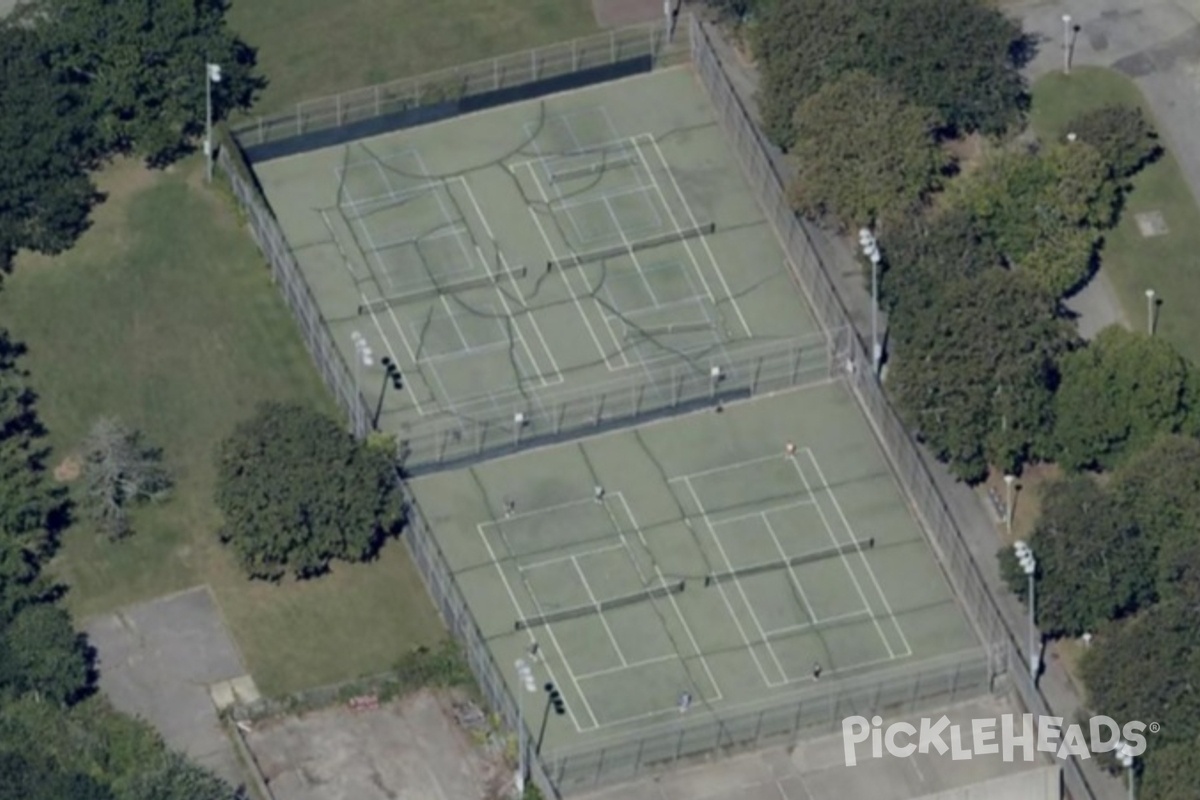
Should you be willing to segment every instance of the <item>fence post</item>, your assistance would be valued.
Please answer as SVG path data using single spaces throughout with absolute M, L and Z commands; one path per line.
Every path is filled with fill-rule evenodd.
M 499 68 L 500 61 L 499 57 L 493 58 L 493 79 L 494 89 L 498 90 L 500 87 L 500 66 Z
M 341 127 L 342 123 L 342 94 L 335 95 L 336 113 L 336 123 L 337 127 Z
M 303 133 L 302 112 L 302 103 L 296 103 L 296 125 L 297 135 L 301 135 Z
M 377 117 L 381 115 L 381 86 L 377 83 L 374 88 L 374 93 L 375 115 Z
M 578 38 L 572 40 L 572 72 L 577 72 L 579 68 L 578 46 L 579 42 Z
M 536 82 L 538 69 L 537 64 L 537 49 L 530 50 L 531 60 L 531 80 Z
M 610 31 L 610 63 L 616 63 L 617 57 L 616 32 L 615 29 Z

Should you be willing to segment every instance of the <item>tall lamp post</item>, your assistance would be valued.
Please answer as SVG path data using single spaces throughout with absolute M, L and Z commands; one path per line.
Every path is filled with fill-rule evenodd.
M 372 430 L 377 430 L 387 388 L 390 384 L 395 390 L 399 391 L 403 389 L 402 376 L 399 369 L 390 357 L 386 356 L 380 360 L 385 369 L 385 374 L 373 415 L 371 425 Z
M 878 328 L 878 270 L 881 259 L 881 255 L 876 238 L 867 227 L 859 230 L 859 241 L 863 254 L 870 260 L 872 267 L 872 281 L 871 328 L 872 350 L 872 363 L 874 371 L 878 374 L 880 368 L 882 356 L 882 346 L 879 339 Z
M 1012 533 L 1012 529 L 1014 502 L 1014 488 L 1016 479 L 1015 475 L 1007 474 L 1003 476 L 1006 489 L 1005 512 L 1005 521 L 1007 534 L 1011 537 Z
M 212 99 L 212 85 L 220 82 L 222 77 L 220 64 L 206 63 L 206 134 L 204 142 L 204 150 L 206 157 L 206 171 L 207 181 L 211 183 L 213 176 L 213 167 L 214 145 L 212 133 L 213 118 Z
M 550 711 L 552 707 L 558 716 L 566 714 L 566 707 L 561 694 L 556 688 L 552 682 L 547 682 L 543 687 L 547 695 L 547 699 L 535 747 L 535 754 L 540 755 Z
M 1155 331 L 1156 313 L 1156 293 L 1154 289 L 1148 289 L 1144 292 L 1147 299 L 1148 318 L 1147 316 L 1147 326 L 1148 335 L 1153 336 Z
M 1069 75 L 1070 71 L 1071 51 L 1071 27 L 1072 17 L 1068 14 L 1063 14 L 1062 19 L 1064 26 L 1063 42 L 1064 58 L 1064 63 L 1063 70 L 1065 75 Z
M 527 774 L 527 758 L 528 742 L 525 732 L 523 708 L 524 704 L 523 698 L 525 693 L 534 693 L 538 689 L 531 667 L 524 659 L 516 659 L 515 664 L 518 679 L 524 692 L 518 691 L 518 718 L 517 725 L 518 771 L 515 777 L 515 783 L 518 793 L 523 796 Z
M 1116 757 L 1123 767 L 1127 770 L 1128 778 L 1128 794 L 1129 800 L 1135 800 L 1135 774 L 1134 770 L 1135 758 L 1131 747 L 1126 741 L 1120 741 L 1116 750 Z
M 1035 576 L 1037 564 L 1033 552 L 1024 540 L 1018 540 L 1014 545 L 1014 551 L 1022 569 L 1028 577 L 1029 636 L 1029 666 L 1031 678 L 1036 684 L 1040 659 L 1036 640 L 1037 636 L 1035 621 Z
M 374 363 L 372 350 L 361 333 L 356 330 L 351 332 L 351 339 L 355 349 L 354 372 L 354 393 L 352 399 L 354 407 L 351 417 L 352 431 L 356 437 L 362 435 L 364 426 L 363 411 L 363 400 L 361 394 L 361 375 L 363 367 L 371 367 Z

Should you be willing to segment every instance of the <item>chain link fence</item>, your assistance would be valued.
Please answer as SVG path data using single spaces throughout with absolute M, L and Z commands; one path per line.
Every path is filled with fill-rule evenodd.
M 686 58 L 686 48 L 669 48 L 664 22 L 658 21 L 619 29 L 412 77 L 298 103 L 292 110 L 237 123 L 232 132 L 242 147 L 249 147 L 347 125 L 412 109 L 453 101 L 602 67 L 641 57 L 649 57 L 661 65 L 672 60 L 678 63 Z
M 986 693 L 1005 670 L 1028 710 L 1039 715 L 1051 713 L 1022 665 L 1025 659 L 914 444 L 869 368 L 870 356 L 815 251 L 787 203 L 783 181 L 758 130 L 737 97 L 701 23 L 687 17 L 692 62 L 713 103 L 730 142 L 784 246 L 794 276 L 826 333 L 814 339 L 766 344 L 729 363 L 719 386 L 702 370 L 666 370 L 657 381 L 637 380 L 608 388 L 599 404 L 594 393 L 558 396 L 546 430 L 515 428 L 513 408 L 484 419 L 437 420 L 437 427 L 405 436 L 408 464 L 450 464 L 455 457 L 476 460 L 550 436 L 580 435 L 601 425 L 633 421 L 656 411 L 668 413 L 733 392 L 747 396 L 812 381 L 818 373 L 847 378 L 889 455 L 958 594 L 988 647 L 835 683 L 771 706 L 644 731 L 623 741 L 607 740 L 543 754 L 531 764 L 531 777 L 548 797 L 625 779 L 688 759 L 787 741 L 806 731 L 833 729 L 847 713 L 906 713 Z M 370 420 L 368 402 L 355 392 L 352 373 L 339 352 L 281 230 L 241 154 L 240 145 L 263 143 L 388 112 L 394 95 L 419 104 L 436 96 L 420 88 L 453 83 L 459 91 L 490 90 L 546 77 L 550 70 L 584 69 L 600 58 L 595 41 L 609 42 L 608 59 L 630 57 L 640 34 L 652 53 L 658 24 L 604 35 L 297 106 L 296 113 L 259 120 L 226 134 L 217 158 L 321 375 L 349 420 Z M 402 480 L 409 521 L 403 538 L 451 634 L 460 641 L 486 704 L 514 731 L 517 726 L 517 706 L 416 501 Z M 1077 800 L 1093 797 L 1075 759 L 1065 762 L 1066 784 Z M 529 741 L 527 727 L 518 734 Z
M 990 669 L 995 679 L 1004 672 L 1026 709 L 1037 715 L 1053 714 L 1026 667 L 1029 659 L 1021 644 L 1021 634 L 1013 630 L 988 585 L 913 439 L 885 395 L 882 384 L 869 368 L 853 370 L 852 388 L 880 440 L 956 592 L 990 652 Z M 752 186 L 758 188 L 760 202 L 784 244 L 789 261 L 819 320 L 829 329 L 854 328 L 853 321 L 815 249 L 787 201 L 785 182 L 763 135 L 740 100 L 715 51 L 708 31 L 702 21 L 692 18 L 689 27 L 692 62 L 713 103 L 725 131 Z M 1075 800 L 1095 798 L 1077 759 L 1072 757 L 1063 763 L 1065 784 Z M 852 338 L 852 359 L 866 368 L 872 361 L 868 346 L 861 334 Z

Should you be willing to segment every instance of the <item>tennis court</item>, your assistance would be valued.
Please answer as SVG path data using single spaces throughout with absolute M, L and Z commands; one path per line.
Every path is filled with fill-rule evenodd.
M 563 749 L 637 736 L 687 720 L 780 703 L 820 683 L 901 667 L 972 649 L 978 644 L 853 399 L 842 382 L 821 384 L 622 431 L 417 479 L 412 487 L 489 647 L 518 697 L 523 691 L 509 668 L 517 658 L 532 659 L 538 685 L 551 680 L 563 693 L 568 713 L 549 719 L 545 747 L 549 759 Z M 541 714 L 543 697 L 526 696 L 532 714 Z
M 514 420 L 514 425 L 548 424 L 563 396 L 578 397 L 622 379 L 645 378 L 654 396 L 636 402 L 662 406 L 675 394 L 672 375 L 708 375 L 783 341 L 816 351 L 829 348 L 788 274 L 781 250 L 727 148 L 706 96 L 687 69 L 681 67 L 255 165 L 256 173 L 347 364 L 355 362 L 351 333 L 360 332 L 376 354 L 393 359 L 405 377 L 405 391 L 383 394 L 379 427 L 394 431 L 432 417 Z M 371 404 L 383 371 L 376 365 L 361 375 Z M 828 359 L 812 357 L 801 365 L 817 379 L 828 376 Z

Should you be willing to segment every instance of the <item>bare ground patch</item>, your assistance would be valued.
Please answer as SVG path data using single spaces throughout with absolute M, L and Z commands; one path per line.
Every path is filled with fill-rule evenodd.
M 398 797 L 491 800 L 505 796 L 511 789 L 512 770 L 505 762 L 502 741 L 486 735 L 486 723 L 469 731 L 460 720 L 465 716 L 482 721 L 479 711 L 463 714 L 464 700 L 457 694 L 422 690 L 399 700 L 367 710 L 354 710 L 345 706 L 257 723 L 244 737 L 275 800 L 387 800 Z
M 53 468 L 53 476 L 56 481 L 62 483 L 69 483 L 79 478 L 81 471 L 81 458 L 77 455 L 73 454 L 65 457 Z

